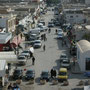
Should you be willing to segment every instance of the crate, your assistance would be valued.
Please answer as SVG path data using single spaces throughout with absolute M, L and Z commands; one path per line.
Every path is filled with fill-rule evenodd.
M 52 83 L 53 85 L 57 85 L 58 84 L 58 80 L 54 80 L 56 79 L 52 80 Z
M 40 84 L 43 85 L 46 83 L 46 80 L 40 80 Z
M 34 84 L 34 80 L 29 80 L 29 84 Z
M 22 80 L 20 79 L 16 80 L 17 85 L 18 84 L 21 84 Z

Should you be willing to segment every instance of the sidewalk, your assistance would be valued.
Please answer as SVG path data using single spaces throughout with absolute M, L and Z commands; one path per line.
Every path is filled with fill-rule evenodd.
M 84 72 L 81 72 L 80 68 L 77 62 L 76 61 L 74 66 L 72 62 L 71 68 L 72 66 L 71 70 L 71 73 L 74 74 L 82 74 Z

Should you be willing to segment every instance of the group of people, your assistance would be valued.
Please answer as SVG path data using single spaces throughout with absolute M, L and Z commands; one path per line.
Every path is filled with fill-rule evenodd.
M 50 74 L 51 72 L 51 78 L 56 78 L 57 73 L 55 69 L 51 69 Z
M 47 34 L 42 34 L 41 36 L 41 40 L 47 41 L 45 40 L 47 40 L 46 35 Z

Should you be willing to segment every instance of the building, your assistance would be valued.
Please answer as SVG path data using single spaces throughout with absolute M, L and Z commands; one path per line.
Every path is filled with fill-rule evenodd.
M 77 61 L 80 67 L 81 71 L 85 72 L 86 71 L 90 71 L 90 42 L 89 42 L 86 40 L 79 40 L 81 41 L 77 42 L 76 47 L 77 45 Z
M 66 22 L 67 23 L 76 24 L 80 24 L 85 23 L 86 18 L 85 17 L 83 13 L 83 10 L 79 9 L 64 9 L 63 12 L 64 18 Z
M 89 6 L 90 6 L 90 0 L 85 0 L 85 4 Z
M 7 32 L 15 32 L 16 26 L 16 15 L 10 14 L 0 14 L 0 27 L 5 28 L 6 28 Z
M 5 78 L 7 66 L 6 60 L 0 60 L 0 86 L 4 86 L 5 84 Z

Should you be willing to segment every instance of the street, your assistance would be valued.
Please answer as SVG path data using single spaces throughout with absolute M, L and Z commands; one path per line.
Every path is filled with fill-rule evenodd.
M 40 85 L 40 75 L 43 70 L 47 70 L 49 71 L 53 68 L 57 70 L 57 74 L 58 76 L 58 71 L 60 67 L 60 59 L 59 61 L 61 53 L 67 53 L 65 54 L 69 55 L 68 52 L 68 50 L 66 46 L 63 46 L 62 48 L 61 41 L 56 39 L 55 31 L 56 27 L 55 28 L 51 28 L 51 33 L 46 32 L 47 41 L 43 42 L 45 41 L 42 41 L 42 47 L 39 49 L 35 49 L 34 55 L 35 59 L 35 65 L 32 65 L 32 61 L 30 58 L 27 62 L 26 66 L 21 68 L 26 69 L 34 69 L 35 71 L 35 83 L 31 85 L 29 84 L 27 83 L 29 82 L 23 81 L 20 85 L 21 90 L 72 90 L 72 88 L 76 87 L 76 86 L 78 83 L 79 79 L 82 79 L 83 77 L 82 73 L 81 75 L 75 75 L 70 73 L 72 72 L 69 72 L 69 84 L 71 85 L 67 86 L 62 86 L 60 82 L 58 85 L 52 85 L 52 83 L 50 81 L 48 82 L 44 85 Z M 45 20 L 47 26 L 48 22 L 49 21 L 53 18 L 53 13 L 54 12 L 50 11 L 44 16 L 43 17 Z M 44 43 L 46 45 L 46 49 L 47 50 L 43 51 L 43 47 Z

